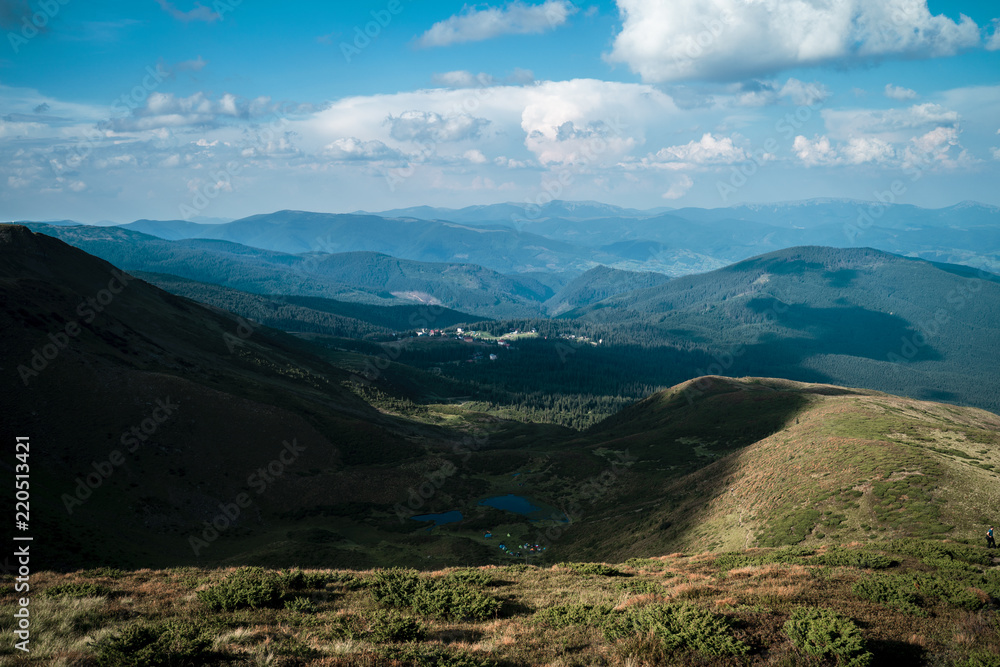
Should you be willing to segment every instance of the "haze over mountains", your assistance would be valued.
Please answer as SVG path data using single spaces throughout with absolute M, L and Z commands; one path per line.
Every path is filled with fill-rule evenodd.
M 285 211 L 253 216 L 217 226 L 180 221 L 136 221 L 122 227 L 170 240 L 197 238 L 223 240 L 286 253 L 373 251 L 415 261 L 474 263 L 503 273 L 535 271 L 581 271 L 598 264 L 626 270 L 655 271 L 673 275 L 701 272 L 767 252 L 793 246 L 872 247 L 893 253 L 996 270 L 1000 269 L 1000 208 L 968 201 L 941 209 L 845 200 L 813 200 L 769 205 L 743 205 L 719 209 L 633 210 L 592 202 L 552 202 L 540 208 L 507 203 L 454 210 L 419 207 L 372 214 L 332 214 Z

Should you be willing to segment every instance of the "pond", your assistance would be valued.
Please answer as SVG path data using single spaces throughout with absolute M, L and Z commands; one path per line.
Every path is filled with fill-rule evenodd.
M 447 512 L 419 515 L 411 517 L 412 520 L 423 522 L 430 521 L 434 521 L 434 525 L 427 529 L 430 530 L 437 526 L 458 522 L 462 520 L 463 516 L 461 512 L 456 510 Z
M 479 502 L 479 504 L 527 516 L 540 512 L 542 508 L 535 505 L 525 498 L 512 494 L 508 494 L 504 496 L 497 496 L 485 499 Z

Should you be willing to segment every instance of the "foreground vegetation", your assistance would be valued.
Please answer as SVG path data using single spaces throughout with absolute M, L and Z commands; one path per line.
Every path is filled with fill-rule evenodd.
M 66 573 L 40 573 L 33 578 L 31 654 L 24 656 L 7 641 L 0 650 L 2 664 L 91 665 L 335 665 L 476 667 L 490 665 L 800 665 L 949 664 L 980 667 L 1000 664 L 1000 569 L 990 550 L 953 542 L 908 539 L 866 544 L 772 549 L 635 558 L 618 565 L 565 563 L 544 567 L 518 565 L 423 572 L 399 569 L 358 571 L 177 568 L 128 572 L 107 568 Z M 9 576 L 2 588 L 3 633 L 10 638 L 15 599 Z

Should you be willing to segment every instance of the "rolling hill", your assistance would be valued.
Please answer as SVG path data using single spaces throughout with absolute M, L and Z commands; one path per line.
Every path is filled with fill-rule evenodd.
M 409 261 L 371 252 L 330 254 L 324 253 L 307 253 L 296 255 L 246 246 L 228 241 L 197 239 L 169 241 L 137 232 L 116 228 L 82 226 L 58 227 L 31 224 L 31 229 L 51 235 L 128 270 L 168 274 L 257 294 L 321 297 L 383 306 L 413 304 L 439 305 L 474 314 L 480 319 L 499 317 L 530 317 L 542 314 L 542 303 L 554 294 L 552 290 L 532 277 L 507 276 L 473 264 L 448 264 Z
M 699 341 L 715 352 L 717 370 L 733 375 L 775 375 L 801 380 L 863 386 L 924 399 L 957 401 L 993 410 L 1000 408 L 1000 388 L 990 353 L 1000 344 L 1000 277 L 964 267 L 905 258 L 870 249 L 806 248 L 791 248 L 748 260 L 706 274 L 676 278 L 662 285 L 611 297 L 596 304 L 564 313 L 561 317 L 617 327 L 636 326 L 636 338 L 670 344 Z

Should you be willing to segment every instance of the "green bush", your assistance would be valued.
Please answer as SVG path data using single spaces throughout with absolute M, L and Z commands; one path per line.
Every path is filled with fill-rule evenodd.
M 294 591 L 303 590 L 321 589 L 325 588 L 327 581 L 327 576 L 319 573 L 308 574 L 300 570 L 291 570 L 279 575 L 281 584 L 285 589 Z
M 133 667 L 138 664 L 147 667 L 186 667 L 193 664 L 211 664 L 213 656 L 209 649 L 212 643 L 212 634 L 193 623 L 173 620 L 158 624 L 134 624 L 91 645 L 95 655 L 95 662 L 98 667 Z
M 336 572 L 327 575 L 327 582 L 336 585 L 341 586 L 349 590 L 353 590 L 363 588 L 368 585 L 366 580 L 352 573 L 346 572 Z
M 966 660 L 956 663 L 956 667 L 1000 667 L 1000 655 L 985 649 L 980 649 L 972 653 Z
M 417 646 L 404 646 L 402 647 L 383 647 L 378 651 L 384 657 L 412 667 L 495 667 L 495 663 L 489 659 L 479 658 L 463 653 L 453 653 L 441 648 Z
M 368 581 L 368 587 L 374 600 L 382 604 L 392 607 L 409 607 L 412 603 L 415 591 L 420 584 L 420 579 L 417 570 L 398 568 L 376 570 Z
M 664 594 L 664 588 L 661 584 L 654 581 L 640 579 L 636 579 L 618 583 L 616 588 L 634 594 Z
M 451 583 L 462 584 L 472 586 L 485 587 L 493 584 L 493 577 L 488 573 L 484 571 L 475 569 L 467 569 L 452 572 L 446 575 L 445 580 Z
M 314 613 L 318 610 L 315 604 L 308 598 L 299 596 L 285 602 L 285 608 L 288 610 L 305 614 L 310 614 Z
M 103 578 L 120 579 L 126 576 L 128 573 L 120 569 L 109 567 L 100 567 L 82 571 L 82 575 L 89 578 Z
M 864 639 L 856 625 L 849 619 L 842 617 L 833 610 L 813 607 L 801 607 L 793 610 L 790 619 L 784 624 L 784 630 L 795 646 L 809 655 L 836 659 L 839 664 L 855 667 L 865 667 L 870 664 L 874 656 L 866 650 Z
M 984 547 L 978 547 L 953 543 L 947 543 L 929 540 L 900 539 L 889 542 L 885 550 L 895 553 L 913 556 L 928 564 L 940 566 L 947 566 L 947 564 L 965 563 L 990 566 L 992 557 L 988 550 Z
M 651 605 L 638 608 L 632 607 L 624 612 L 610 616 L 604 625 L 604 634 L 608 642 L 652 634 L 666 652 L 682 649 L 691 650 L 710 656 L 732 656 L 746 654 L 749 650 L 748 646 L 731 635 L 730 627 L 727 618 L 709 612 L 689 603 Z
M 832 548 L 825 553 L 812 559 L 811 562 L 830 566 L 845 566 L 866 569 L 886 569 L 898 565 L 897 561 L 883 554 L 874 552 L 840 548 Z
M 259 567 L 242 567 L 226 577 L 218 584 L 197 593 L 198 598 L 212 610 L 232 611 L 237 609 L 248 608 L 256 609 L 275 605 L 282 596 L 281 580 L 278 574 Z
M 601 576 L 621 576 L 624 574 L 615 568 L 599 563 L 574 563 L 559 563 L 560 567 L 568 568 L 581 574 Z
M 424 626 L 414 619 L 403 616 L 396 612 L 379 610 L 368 616 L 365 630 L 370 640 L 381 643 L 388 642 L 398 642 L 421 641 L 426 635 L 426 630 Z
M 437 581 L 421 581 L 414 594 L 412 607 L 417 613 L 455 620 L 473 620 L 480 621 L 496 616 L 500 609 L 501 602 L 488 594 L 468 586 Z
M 667 564 L 663 561 L 651 558 L 631 558 L 625 561 L 624 565 L 636 569 L 652 569 L 661 570 L 666 568 Z
M 911 577 L 880 574 L 861 579 L 854 584 L 852 590 L 855 595 L 865 599 L 910 613 L 921 615 L 925 613 L 919 606 L 921 599 L 914 581 Z
M 484 620 L 497 614 L 501 606 L 499 600 L 469 585 L 455 582 L 447 578 L 436 580 L 421 579 L 415 570 L 393 569 L 377 570 L 369 581 L 368 587 L 375 601 L 390 607 L 411 608 L 419 614 L 457 620 Z
M 60 597 L 74 598 L 95 597 L 103 597 L 109 595 L 110 591 L 105 587 L 97 584 L 89 583 L 66 583 L 50 586 L 41 593 L 45 597 L 53 598 Z
M 549 607 L 539 611 L 534 615 L 534 620 L 539 623 L 558 628 L 566 627 L 574 625 L 581 625 L 599 627 L 607 620 L 612 613 L 612 607 L 605 605 L 566 604 Z

